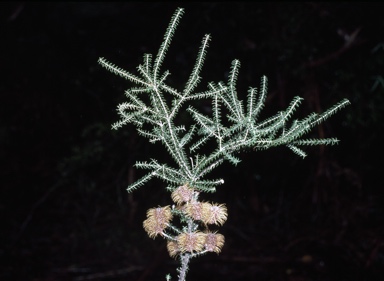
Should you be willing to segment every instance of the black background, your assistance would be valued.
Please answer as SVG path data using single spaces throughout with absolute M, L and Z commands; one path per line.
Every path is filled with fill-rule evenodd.
M 211 81 L 225 81 L 232 59 L 238 58 L 242 64 L 238 80 L 239 96 L 245 97 L 249 86 L 258 87 L 261 74 L 269 77 L 269 94 L 262 117 L 267 117 L 286 107 L 295 95 L 306 98 L 296 116 L 303 117 L 312 112 L 321 112 L 346 97 L 352 104 L 313 130 L 311 137 L 338 137 L 341 141 L 337 147 L 308 147 L 308 157 L 303 160 L 284 147 L 240 154 L 242 161 L 237 167 L 225 163 L 212 175 L 225 178 L 225 184 L 203 199 L 228 204 L 229 218 L 220 231 L 227 239 L 221 255 L 210 254 L 193 260 L 186 280 L 384 280 L 384 216 L 382 190 L 382 160 L 384 95 L 383 71 L 384 59 L 383 4 L 355 2 L 258 3 L 230 2 L 189 3 L 167 2 L 97 2 L 93 3 L 1 2 L 0 7 L 0 72 L 0 145 L 1 177 L 0 200 L 1 231 L 0 250 L 0 280 L 164 280 L 167 272 L 176 278 L 177 261 L 168 257 L 164 239 L 149 239 L 141 226 L 148 208 L 171 204 L 169 193 L 164 191 L 164 183 L 154 180 L 130 195 L 125 190 L 126 186 L 144 174 L 131 166 L 136 162 L 155 158 L 163 162 L 169 158 L 162 146 L 148 144 L 131 125 L 114 132 L 109 127 L 117 120 L 116 105 L 124 100 L 123 92 L 130 86 L 129 82 L 106 71 L 96 62 L 101 56 L 132 73 L 146 52 L 156 54 L 172 14 L 178 6 L 186 8 L 163 66 L 171 72 L 168 84 L 180 89 L 188 78 L 204 34 L 210 33 L 212 38 L 202 74 L 201 90 Z

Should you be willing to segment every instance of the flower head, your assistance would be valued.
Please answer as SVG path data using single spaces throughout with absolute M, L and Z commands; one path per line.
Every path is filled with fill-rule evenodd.
M 151 238 L 155 238 L 158 234 L 162 234 L 164 230 L 172 219 L 172 215 L 171 210 L 169 206 L 165 206 L 167 207 L 152 208 L 147 211 L 147 219 L 143 221 L 143 226 L 145 230 Z
M 223 204 L 213 204 L 206 202 L 191 202 L 184 205 L 184 209 L 186 214 L 195 220 L 201 220 L 206 224 L 210 224 L 223 225 L 227 219 L 227 207 Z
M 185 204 L 184 207 L 185 212 L 187 215 L 195 220 L 202 220 L 204 216 L 204 212 L 205 213 L 210 210 L 209 209 L 211 205 L 211 204 L 204 202 L 192 202 Z
M 205 241 L 204 245 L 206 250 L 212 252 L 220 253 L 221 249 L 224 244 L 225 240 L 224 236 L 221 234 L 211 232 L 207 232 L 206 234 L 205 232 Z
M 178 204 L 181 204 L 185 202 L 189 202 L 193 197 L 195 191 L 194 190 L 194 189 L 189 187 L 185 184 L 186 185 L 180 186 L 172 192 L 171 196 L 174 202 Z
M 204 206 L 203 213 L 202 221 L 207 224 L 210 224 L 223 225 L 227 219 L 227 209 L 225 205 L 226 204 L 216 204 L 202 203 L 205 204 L 209 204 Z
M 167 241 L 167 249 L 169 253 L 170 257 L 175 257 L 180 251 L 178 244 L 176 241 Z
M 183 233 L 179 235 L 176 237 L 177 241 L 177 244 L 181 252 L 199 252 L 203 250 L 204 246 L 205 238 L 205 234 L 201 232 L 193 232 L 191 233 Z

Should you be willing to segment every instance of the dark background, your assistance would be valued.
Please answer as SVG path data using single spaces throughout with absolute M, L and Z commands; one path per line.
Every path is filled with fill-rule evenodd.
M 39 281 L 64 280 L 164 280 L 166 272 L 176 276 L 177 261 L 168 257 L 164 239 L 149 239 L 141 226 L 148 208 L 171 204 L 170 194 L 164 191 L 164 183 L 154 180 L 130 195 L 125 190 L 128 184 L 144 174 L 132 167 L 135 161 L 156 158 L 163 162 L 169 158 L 161 146 L 148 144 L 131 125 L 112 132 L 110 125 L 118 120 L 116 105 L 124 100 L 123 92 L 130 86 L 129 82 L 106 71 L 96 62 L 100 56 L 133 73 L 145 53 L 156 53 L 173 12 L 180 6 L 186 8 L 163 67 L 172 73 L 168 83 L 181 90 L 192 68 L 204 33 L 211 33 L 212 39 L 202 75 L 201 87 L 226 78 L 232 60 L 238 58 L 242 64 L 238 80 L 239 95 L 245 98 L 248 86 L 258 87 L 261 74 L 269 77 L 269 96 L 262 116 L 267 117 L 286 107 L 295 95 L 306 98 L 296 116 L 301 118 L 314 111 L 321 112 L 346 97 L 352 104 L 315 129 L 311 137 L 338 137 L 341 141 L 337 147 L 308 147 L 308 157 L 303 160 L 284 147 L 241 154 L 242 163 L 235 167 L 225 163 L 215 173 L 226 180 L 215 194 L 208 195 L 203 199 L 228 204 L 229 218 L 220 231 L 227 239 L 221 255 L 210 254 L 192 261 L 187 280 L 384 280 L 384 202 L 382 194 L 382 164 L 384 93 L 384 29 L 383 4 L 351 2 L 261 3 L 226 2 L 196 3 L 159 2 L 139 3 L 133 2 L 59 3 L 1 2 L 0 7 L 0 75 L 0 143 L 1 177 L 0 200 L 1 237 L 0 242 L 0 280 Z

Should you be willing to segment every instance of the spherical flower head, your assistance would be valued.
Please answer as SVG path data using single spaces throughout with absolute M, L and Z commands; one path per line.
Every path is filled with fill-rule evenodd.
M 147 211 L 147 219 L 143 221 L 143 226 L 145 230 L 151 238 L 155 238 L 158 234 L 162 234 L 164 230 L 172 219 L 172 214 L 170 206 L 165 206 L 167 207 L 152 208 Z
M 195 192 L 193 188 L 188 187 L 187 185 L 182 185 L 184 186 L 180 186 L 172 192 L 171 196 L 174 202 L 178 204 L 180 204 L 191 201 Z
M 217 254 L 221 252 L 221 249 L 224 244 L 225 240 L 224 236 L 221 234 L 211 232 L 207 232 L 206 234 L 205 232 L 205 241 L 204 246 L 206 250 L 212 252 L 216 252 Z
M 203 250 L 204 246 L 205 238 L 205 234 L 201 232 L 193 232 L 191 233 L 183 233 L 177 236 L 177 244 L 181 252 L 199 252 Z

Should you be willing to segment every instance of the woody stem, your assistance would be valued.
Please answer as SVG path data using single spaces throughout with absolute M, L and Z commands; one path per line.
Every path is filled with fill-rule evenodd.
M 177 281 L 185 281 L 186 279 L 186 274 L 188 269 L 188 265 L 191 257 L 189 253 L 186 253 L 180 256 L 181 263 L 181 267 L 179 269 L 179 280 Z
M 179 269 L 178 268 L 179 274 L 179 280 L 177 281 L 185 281 L 186 279 L 186 274 L 188 270 L 189 260 L 190 262 L 191 254 L 189 253 L 184 253 L 186 254 L 181 254 L 180 257 L 181 265 Z M 187 228 L 189 233 L 193 232 L 194 224 L 192 219 L 188 219 L 188 228 Z

